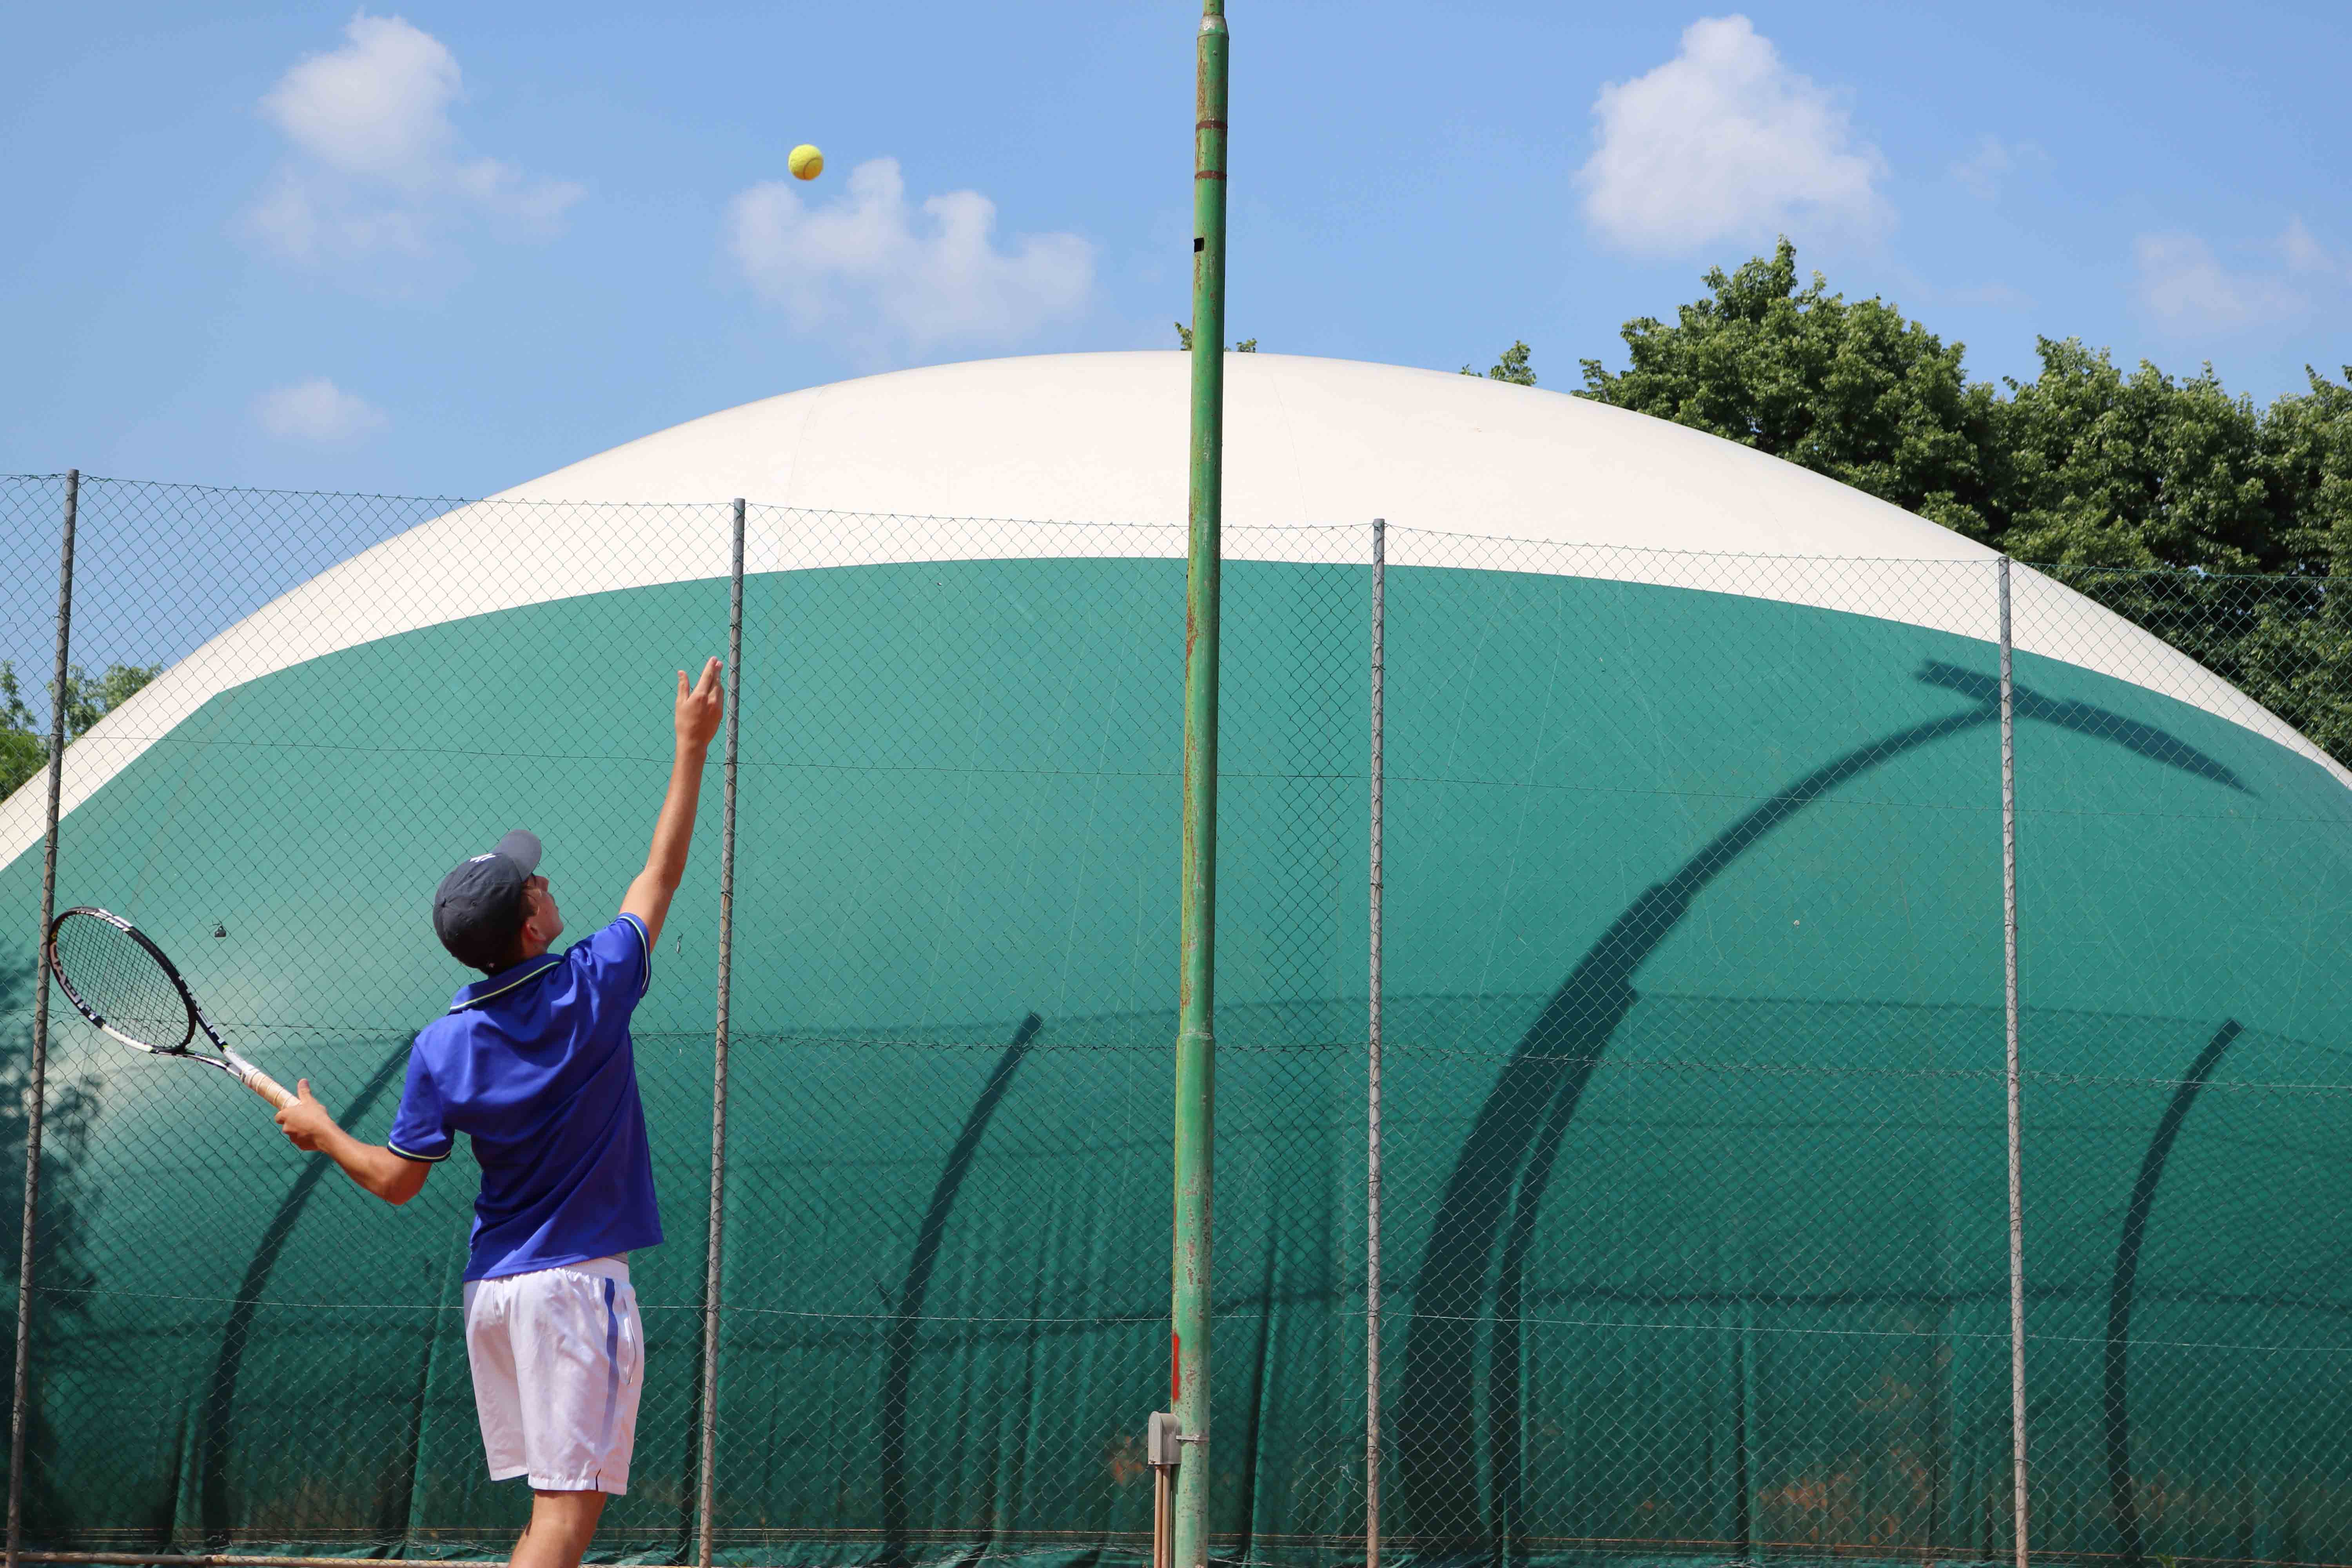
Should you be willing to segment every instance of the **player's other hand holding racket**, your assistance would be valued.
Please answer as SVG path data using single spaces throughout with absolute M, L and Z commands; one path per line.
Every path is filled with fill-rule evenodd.
M 320 1152 L 331 1137 L 341 1130 L 333 1116 L 312 1093 L 309 1080 L 305 1078 L 298 1080 L 295 1099 L 278 1110 L 275 1118 L 276 1123 L 297 1148 L 307 1152 Z

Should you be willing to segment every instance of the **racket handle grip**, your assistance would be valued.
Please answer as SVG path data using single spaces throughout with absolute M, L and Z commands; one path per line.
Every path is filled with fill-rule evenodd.
M 250 1068 L 243 1079 L 245 1085 L 274 1108 L 280 1110 L 296 1102 L 297 1096 L 266 1073 L 257 1068 Z

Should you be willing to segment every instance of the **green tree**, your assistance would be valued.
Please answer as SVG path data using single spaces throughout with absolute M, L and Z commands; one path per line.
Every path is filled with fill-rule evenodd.
M 66 714 L 68 739 L 78 738 L 152 681 L 163 667 L 110 664 L 100 676 L 90 677 L 79 666 L 69 667 L 66 687 Z
M 0 661 L 0 799 L 4 799 L 26 780 L 40 771 L 47 760 L 47 746 L 35 729 L 33 717 L 23 700 L 21 689 L 11 661 Z
M 2032 383 L 2010 383 L 2011 396 L 1998 412 L 1999 443 L 2004 466 L 2000 547 L 2015 557 L 2034 562 L 2132 567 L 2187 567 L 2226 574 L 2266 571 L 2280 563 L 2282 528 L 2263 468 L 2259 417 L 2250 399 L 2228 395 L 2208 364 L 2198 377 L 2178 382 L 2146 362 L 2126 376 L 2104 350 L 2093 352 L 2074 339 L 2039 342 L 2042 370 Z
M 1995 542 L 2173 645 L 2268 708 L 2341 760 L 2352 761 L 2352 606 L 2330 577 L 2352 566 L 2352 391 L 2309 373 L 2309 392 L 2279 398 L 2265 410 L 2226 392 L 2208 364 L 2196 376 L 2176 380 L 2145 361 L 2128 374 L 2076 340 L 2042 341 L 2042 370 L 2032 383 L 2012 383 L 1999 413 L 2005 524 Z
M 1517 341 L 1500 355 L 1497 363 L 1482 374 L 1467 364 L 1461 367 L 1461 374 L 1486 378 L 1527 386 L 1538 385 L 1538 376 L 1531 363 L 1531 350 L 1525 341 Z
M 2281 523 L 2277 570 L 2352 577 L 2352 366 L 2346 366 L 2346 384 L 2336 384 L 2307 367 L 2308 392 L 2279 397 L 2262 416 L 2260 439 L 2263 474 Z
M 22 689 L 12 661 L 0 660 L 0 798 L 4 798 L 47 766 L 48 756 L 47 738 L 25 702 Z M 163 667 L 114 664 L 94 677 L 79 666 L 69 666 L 63 697 L 68 742 L 78 738 L 151 681 Z
M 1818 272 L 1800 289 L 1794 247 L 1784 237 L 1771 258 L 1754 258 L 1728 274 L 1717 268 L 1705 275 L 1710 296 L 1680 308 L 1674 324 L 1639 317 L 1621 329 L 1632 362 L 1625 372 L 1612 374 L 1599 359 L 1584 359 L 1581 395 L 1698 428 L 1781 457 L 1981 540 L 1997 531 L 1990 493 L 1996 478 L 1996 389 L 1962 374 L 1963 344 L 1948 344 L 1881 299 L 1852 302 L 1831 291 Z
M 1180 321 L 1173 323 L 1179 341 L 1180 351 L 1188 352 L 1192 349 L 1193 339 L 1192 330 Z M 1250 338 L 1232 345 L 1230 352 L 1245 353 L 1255 353 L 1258 349 L 1258 338 Z
M 2333 580 L 2352 580 L 2352 387 L 2309 372 L 2307 389 L 2263 407 L 2227 392 L 2210 368 L 2178 380 L 2145 361 L 2128 372 L 2076 339 L 2041 340 L 2036 376 L 1996 385 L 1966 378 L 1961 343 L 1948 344 L 1880 299 L 1847 302 L 1817 273 L 1801 289 L 1793 247 L 1783 238 L 1771 257 L 1706 273 L 1707 296 L 1680 308 L 1672 324 L 1643 317 L 1622 329 L 1631 363 L 1622 373 L 1583 360 L 1583 395 L 1711 432 L 1826 474 L 2042 567 L 2217 671 L 2340 758 L 2352 763 L 2352 594 Z

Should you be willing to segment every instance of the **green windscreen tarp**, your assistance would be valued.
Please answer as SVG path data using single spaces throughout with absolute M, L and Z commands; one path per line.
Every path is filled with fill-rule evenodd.
M 1402 565 L 1386 579 L 1385 1540 L 1405 1561 L 2001 1556 L 2010 1539 L 2009 1317 L 1998 710 L 1993 637 L 1725 591 L 1545 572 Z M 668 1240 L 632 1258 L 650 1347 L 632 1480 L 599 1543 L 654 1559 L 692 1552 L 701 1410 L 715 1399 L 718 1545 L 735 1563 L 1139 1557 L 1150 1528 L 1144 1418 L 1165 1403 L 1183 563 L 1101 555 L 889 563 L 754 575 L 747 582 L 726 1238 L 716 1385 L 701 1382 L 716 926 L 717 775 L 635 1035 Z M 2352 793 L 2307 756 L 2162 689 L 2030 650 L 2016 660 L 2028 1323 L 2037 1551 L 2056 1555 L 2343 1563 L 2352 1552 L 2352 1275 L 2345 1268 Z M 502 1554 L 524 1504 L 484 1478 L 457 1313 L 472 1170 L 461 1154 L 395 1211 L 286 1145 L 226 1079 L 126 1053 L 65 1012 L 55 1025 L 26 1531 L 49 1547 Z M 383 1137 L 409 1037 L 465 977 L 433 944 L 425 901 L 445 866 L 513 826 L 532 826 L 575 935 L 605 920 L 641 858 L 667 766 L 667 673 L 724 646 L 724 580 L 560 598 L 366 641 L 223 689 L 165 733 L 113 732 L 124 765 L 63 824 L 59 899 L 122 910 L 167 945 L 240 1049 Z M 1255 1562 L 1360 1562 L 1363 1523 L 1369 569 L 1239 559 L 1225 565 L 1213 1440 L 1215 1550 Z M 1989 575 L 1840 562 L 1858 596 L 1989 595 Z M 31 953 L 18 942 L 5 1022 L 21 1075 Z M 0 871 L 11 909 L 37 907 L 38 847 Z

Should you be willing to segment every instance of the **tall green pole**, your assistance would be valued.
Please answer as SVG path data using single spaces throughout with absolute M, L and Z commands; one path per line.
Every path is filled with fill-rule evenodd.
M 1197 45 L 1193 281 L 1179 1035 L 1176 1045 L 1174 1215 L 1171 1328 L 1173 1410 L 1185 1445 L 1177 1475 L 1172 1536 L 1172 1568 L 1206 1568 L 1211 1469 L 1209 1373 L 1214 1110 L 1213 994 L 1226 184 L 1228 37 L 1221 0 L 1205 0 Z

